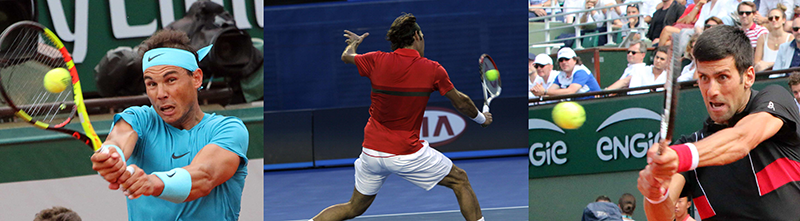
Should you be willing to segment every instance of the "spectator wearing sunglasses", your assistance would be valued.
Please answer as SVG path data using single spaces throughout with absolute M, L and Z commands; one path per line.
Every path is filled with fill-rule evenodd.
M 778 54 L 781 55 L 776 58 L 773 68 L 773 70 L 781 70 L 786 69 L 792 67 L 796 67 L 800 66 L 800 48 L 798 48 L 799 43 L 798 40 L 800 37 L 800 18 L 795 18 L 792 23 L 791 34 L 794 36 L 795 40 L 781 44 L 779 47 Z
M 795 38 L 789 33 L 785 32 L 783 27 L 786 22 L 785 12 L 786 7 L 779 4 L 779 8 L 771 9 L 767 15 L 768 23 L 765 23 L 766 28 L 770 31 L 769 34 L 763 35 L 759 37 L 755 52 L 755 71 L 758 72 L 771 69 L 777 57 L 780 44 L 792 41 Z
M 756 16 L 754 15 L 757 13 L 755 3 L 748 1 L 743 1 L 738 5 L 738 9 L 737 13 L 741 24 L 740 28 L 744 31 L 748 38 L 750 39 L 751 47 L 755 48 L 759 37 L 770 32 L 762 26 L 758 25 L 754 20 Z
M 543 54 L 536 55 L 533 61 L 533 64 L 536 74 L 535 78 L 532 83 L 532 87 L 528 89 L 533 96 L 535 98 L 546 94 L 548 89 L 552 86 L 556 79 L 558 74 L 552 71 L 553 67 L 553 62 L 549 55 L 542 53 Z M 530 60 L 530 54 L 529 57 Z
M 591 73 L 582 63 L 580 59 L 571 48 L 562 48 L 557 52 L 558 64 L 562 71 L 558 75 L 553 85 L 552 84 L 543 95 L 565 95 L 570 94 L 592 92 L 601 90 L 597 81 Z M 583 99 L 593 98 L 593 96 L 578 98 Z
M 761 0 L 757 2 L 759 6 L 756 8 L 758 9 L 757 20 L 758 24 L 766 26 L 769 22 L 767 17 L 770 11 L 777 8 L 781 8 L 779 5 L 783 6 L 786 14 L 785 19 L 786 17 L 785 26 L 790 28 L 784 28 L 784 31 L 789 32 L 791 26 L 791 22 L 794 15 L 795 2 L 792 0 Z
M 630 82 L 633 77 L 633 75 L 640 74 L 647 72 L 648 67 L 643 61 L 647 51 L 647 45 L 642 41 L 638 41 L 636 42 L 632 42 L 630 46 L 627 50 L 627 57 L 628 65 L 619 80 L 614 83 L 605 89 L 607 90 L 611 90 L 623 88 L 627 88 L 630 86 Z

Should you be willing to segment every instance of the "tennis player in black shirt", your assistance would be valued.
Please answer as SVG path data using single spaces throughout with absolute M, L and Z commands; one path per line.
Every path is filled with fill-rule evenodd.
M 791 94 L 781 86 L 771 85 L 759 91 L 751 89 L 755 79 L 753 64 L 753 51 L 744 32 L 732 26 L 718 26 L 705 31 L 696 42 L 694 53 L 697 64 L 698 83 L 709 117 L 700 131 L 682 137 L 673 145 L 658 154 L 658 143 L 648 150 L 648 164 L 638 177 L 638 188 L 647 200 L 644 207 L 648 220 L 672 220 L 674 215 L 674 204 L 680 196 L 688 196 L 692 198 L 702 220 L 800 220 L 800 136 L 798 130 L 799 115 Z

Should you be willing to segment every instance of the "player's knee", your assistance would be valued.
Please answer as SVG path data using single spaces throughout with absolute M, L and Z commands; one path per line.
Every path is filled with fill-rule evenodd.
M 469 183 L 468 176 L 466 171 L 462 169 L 457 167 L 453 167 L 453 169 L 451 172 L 452 179 L 454 186 L 459 185 L 469 185 Z

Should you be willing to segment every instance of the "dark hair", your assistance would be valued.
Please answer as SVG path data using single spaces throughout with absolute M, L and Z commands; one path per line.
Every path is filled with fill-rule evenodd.
M 748 1 L 742 1 L 737 7 L 737 13 L 738 11 L 738 7 L 742 6 L 743 5 L 749 6 L 750 7 L 755 10 L 756 8 L 756 6 L 754 2 Z
M 639 8 L 639 5 L 637 4 L 630 4 L 625 8 L 636 8 L 638 12 L 639 10 L 640 12 Z
M 57 206 L 51 208 L 42 210 L 35 215 L 34 221 L 80 221 L 82 220 L 78 214 L 73 211 L 69 209 L 64 207 Z
M 666 54 L 669 54 L 669 47 L 665 45 L 660 45 L 662 46 L 658 46 L 655 51 L 654 51 L 652 55 L 653 55 L 654 58 L 657 53 L 658 52 L 662 52 Z
M 714 21 L 719 25 L 721 25 L 725 23 L 719 18 L 715 16 L 713 16 L 709 18 L 704 22 L 704 24 L 708 24 L 709 21 Z
M 575 60 L 577 66 L 578 65 L 583 65 L 582 60 L 581 61 L 580 57 L 576 56 L 575 57 L 571 58 Z
M 740 29 L 732 26 L 722 25 L 704 31 L 697 40 L 693 50 L 693 54 L 697 62 L 717 61 L 729 57 L 733 57 L 735 66 L 741 77 L 748 68 L 753 66 L 753 55 L 754 51 L 746 34 Z
M 800 71 L 796 71 L 789 75 L 788 85 L 791 86 L 789 87 L 800 84 Z
M 623 214 L 632 215 L 636 207 L 636 200 L 634 196 L 629 193 L 625 193 L 619 198 L 618 202 L 620 209 Z
M 173 48 L 185 50 L 190 52 L 194 55 L 196 61 L 198 56 L 194 49 L 189 44 L 190 40 L 185 32 L 176 30 L 163 29 L 157 32 L 150 37 L 144 41 L 139 45 L 139 51 L 142 57 L 145 52 L 152 49 L 161 48 Z M 194 70 L 189 70 L 187 74 L 192 75 Z
M 395 19 L 388 31 L 387 30 L 386 40 L 391 42 L 391 46 L 392 50 L 394 50 L 412 45 L 414 41 L 414 34 L 421 30 L 416 23 L 416 18 L 413 14 L 409 13 L 404 13 Z
M 605 195 L 602 195 L 598 196 L 595 200 L 595 202 L 601 201 L 601 200 L 609 202 L 611 202 L 609 197 Z

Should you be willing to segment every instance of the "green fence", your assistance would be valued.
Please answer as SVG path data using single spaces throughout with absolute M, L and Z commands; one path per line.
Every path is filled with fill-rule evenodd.
M 553 124 L 551 114 L 554 104 L 534 106 L 529 108 L 529 177 L 534 178 L 635 170 L 642 169 L 646 164 L 644 155 L 653 142 L 658 142 L 660 116 L 663 111 L 663 102 L 664 92 L 632 96 L 626 96 L 579 101 L 586 111 L 586 121 L 583 126 L 575 130 L 564 130 Z M 675 140 L 682 134 L 689 134 L 701 128 L 703 122 L 708 116 L 698 88 L 681 89 L 675 128 Z M 788 88 L 786 79 L 758 80 L 753 88 L 757 90 L 769 84 L 778 84 Z
M 94 79 L 94 68 L 108 50 L 123 46 L 134 47 L 144 40 L 156 31 L 169 24 L 170 19 L 177 20 L 183 17 L 187 8 L 184 1 L 174 0 L 170 2 L 158 1 L 126 1 L 122 0 L 100 1 L 53 1 L 37 0 L 38 22 L 53 30 L 62 40 L 69 52 L 73 55 L 79 75 L 83 82 L 83 93 L 97 92 L 97 88 Z M 263 7 L 256 7 L 256 1 L 241 1 L 223 0 L 225 9 L 234 16 L 239 27 L 250 26 L 242 29 L 246 30 L 251 37 L 263 39 L 263 25 L 257 21 L 256 13 L 263 13 Z M 234 2 L 241 5 L 234 7 Z
M 0 183 L 59 178 L 93 174 L 89 158 L 93 152 L 84 144 L 77 141 L 65 134 L 38 129 L 26 124 L 17 124 L 13 127 L 6 127 L 0 130 Z M 212 111 L 218 114 L 228 116 L 235 116 L 241 119 L 250 133 L 248 150 L 247 155 L 249 159 L 263 158 L 263 130 L 263 107 L 255 107 Z M 108 134 L 111 123 L 110 116 L 98 116 L 92 123 L 103 141 Z M 80 124 L 74 121 L 66 127 L 73 129 L 80 130 Z

